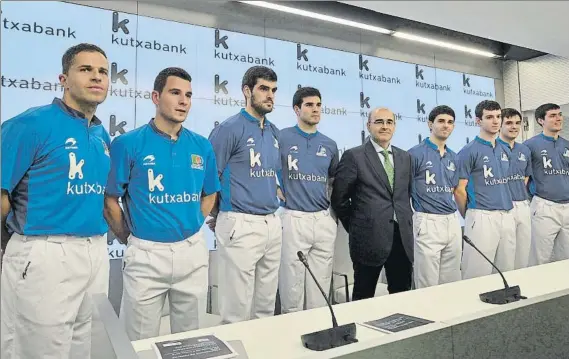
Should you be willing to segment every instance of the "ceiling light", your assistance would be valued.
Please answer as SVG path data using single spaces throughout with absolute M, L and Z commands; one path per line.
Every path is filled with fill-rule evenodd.
M 397 31 L 392 34 L 395 37 L 401 38 L 409 40 L 445 48 L 477 55 L 492 58 L 496 58 L 501 56 L 485 51 L 479 50 L 472 48 L 436 40 L 414 35 Z
M 238 1 L 246 4 L 265 8 L 307 17 L 343 25 L 362 29 L 383 34 L 391 34 L 393 31 L 379 27 L 348 20 L 331 16 L 294 8 L 263 1 Z

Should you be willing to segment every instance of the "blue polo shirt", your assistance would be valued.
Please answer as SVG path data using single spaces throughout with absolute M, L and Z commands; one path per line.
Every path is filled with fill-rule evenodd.
M 412 160 L 412 173 L 413 177 L 411 194 L 414 211 L 435 214 L 451 214 L 456 212 L 457 208 L 456 204 L 453 198 L 453 189 L 458 185 L 458 177 L 456 161 L 456 154 L 445 145 L 445 151 L 442 157 L 437 146 L 427 138 L 418 145 L 409 150 Z
M 491 142 L 482 139 L 476 135 L 474 140 L 464 146 L 462 150 L 458 153 L 457 158 L 459 173 L 459 179 L 467 179 L 467 208 L 471 209 L 492 210 L 510 210 L 513 208 L 512 197 L 508 185 L 509 157 L 503 147 L 498 144 L 494 147 Z
M 569 141 L 564 138 L 560 137 L 556 140 L 552 137 L 546 136 L 542 133 L 531 138 L 524 143 L 531 151 L 532 176 L 530 180 L 530 190 L 532 194 L 550 201 L 557 203 L 569 203 Z
M 313 133 L 306 133 L 297 126 L 281 129 L 279 139 L 282 170 L 279 174 L 279 180 L 286 200 L 284 207 L 293 210 L 307 212 L 315 212 L 328 209 L 330 205 L 328 190 L 329 181 L 334 175 L 339 162 L 339 155 L 336 142 L 319 132 Z
M 242 109 L 239 113 L 229 118 L 213 129 L 209 139 L 212 144 L 216 157 L 218 170 L 221 176 L 220 210 L 259 215 L 265 215 L 273 213 L 278 209 L 279 205 L 277 194 L 277 173 L 281 168 L 279 153 L 279 129 L 265 118 L 264 123 L 264 128 L 259 127 L 261 122 Z
M 4 122 L 1 127 L 2 139 L 2 156 L 1 165 L 2 171 L 1 188 L 10 194 L 12 209 L 7 218 L 8 231 L 30 236 L 61 235 L 84 237 L 104 234 L 109 230 L 103 216 L 104 194 L 110 163 L 109 152 L 110 136 L 97 118 L 93 117 L 90 124 L 83 114 L 72 109 L 56 98 L 50 105 L 32 108 L 19 115 Z
M 127 223 L 132 234 L 141 239 L 158 242 L 177 242 L 196 234 L 202 227 L 205 219 L 201 211 L 201 197 L 213 194 L 220 189 L 215 158 L 211 145 L 206 138 L 182 127 L 175 141 L 169 135 L 159 130 L 151 119 L 150 123 L 115 138 L 111 147 L 111 169 L 106 193 L 111 196 L 122 197 Z
M 512 149 L 509 144 L 500 138 L 498 138 L 496 143 L 502 146 L 508 155 L 509 159 L 508 184 L 510 189 L 513 201 L 524 201 L 528 199 L 528 192 L 525 183 L 525 177 L 530 177 L 532 173 L 531 160 L 531 152 L 529 148 L 523 144 L 514 142 L 514 146 Z

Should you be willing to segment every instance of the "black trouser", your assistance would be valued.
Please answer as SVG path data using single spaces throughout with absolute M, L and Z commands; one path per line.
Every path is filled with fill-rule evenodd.
M 352 300 L 366 299 L 374 297 L 377 284 L 382 268 L 385 267 L 388 286 L 388 292 L 391 294 L 410 290 L 412 282 L 412 264 L 409 260 L 403 247 L 398 224 L 395 224 L 394 231 L 393 245 L 388 258 L 384 265 L 378 266 L 369 266 L 353 261 L 354 275 L 354 284 Z

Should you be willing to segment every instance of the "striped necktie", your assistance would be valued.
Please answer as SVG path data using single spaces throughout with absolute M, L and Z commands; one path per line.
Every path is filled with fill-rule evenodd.
M 384 157 L 385 161 L 384 162 L 384 168 L 387 174 L 388 179 L 392 190 L 393 190 L 394 174 L 394 169 L 389 156 L 389 151 L 388 153 L 387 149 L 383 149 L 382 153 Z

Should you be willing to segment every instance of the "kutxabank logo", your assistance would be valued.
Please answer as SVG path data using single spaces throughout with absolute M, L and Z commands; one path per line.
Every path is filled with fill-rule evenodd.
M 448 92 L 452 91 L 450 84 L 439 84 L 435 82 L 430 82 L 424 79 L 428 76 L 424 72 L 425 69 L 418 65 L 415 65 L 415 69 L 416 85 L 417 88 L 427 89 L 431 90 Z
M 369 60 L 363 58 L 363 55 L 359 54 L 359 75 L 360 79 L 372 81 L 381 83 L 394 84 L 401 85 L 401 79 L 397 76 L 392 76 L 386 75 L 382 73 L 376 74 L 370 72 L 370 67 L 368 63 Z
M 31 22 L 23 21 L 16 21 L 13 19 L 5 17 L 3 11 L 0 11 L 1 16 L 2 30 L 22 32 L 39 35 L 59 37 L 69 39 L 76 39 L 76 30 L 71 29 L 71 27 L 54 27 L 47 24 L 35 21 Z
M 214 34 L 214 58 L 217 59 L 229 61 L 240 63 L 246 63 L 252 65 L 260 65 L 274 67 L 275 65 L 275 60 L 270 57 L 265 57 L 253 56 L 250 54 L 246 54 L 230 51 L 230 37 L 226 34 L 222 36 L 219 29 L 215 29 Z
M 116 11 L 112 13 L 112 26 L 111 43 L 115 45 L 131 47 L 138 49 L 143 49 L 166 52 L 181 54 L 187 54 L 187 46 L 181 43 L 177 44 L 172 44 L 161 42 L 156 40 L 140 39 L 130 36 L 123 36 L 131 34 L 128 25 L 130 21 L 128 18 L 121 18 L 120 14 Z M 123 35 L 118 35 L 122 32 Z
M 471 88 L 471 86 L 470 82 L 471 78 L 467 75 L 463 73 L 462 75 L 463 85 L 463 90 L 464 94 L 475 96 L 491 98 L 494 98 L 494 95 L 490 92 Z
M 337 68 L 329 67 L 325 64 L 311 63 L 309 62 L 308 51 L 310 51 L 306 48 L 303 48 L 301 44 L 297 42 L 297 64 L 296 69 L 300 71 L 321 74 L 326 75 L 347 77 L 345 68 Z
M 235 98 L 231 96 L 228 88 L 229 82 L 228 80 L 221 80 L 220 74 L 214 74 L 214 92 L 213 97 L 214 105 L 220 106 L 239 107 L 246 107 L 245 100 L 242 98 Z

